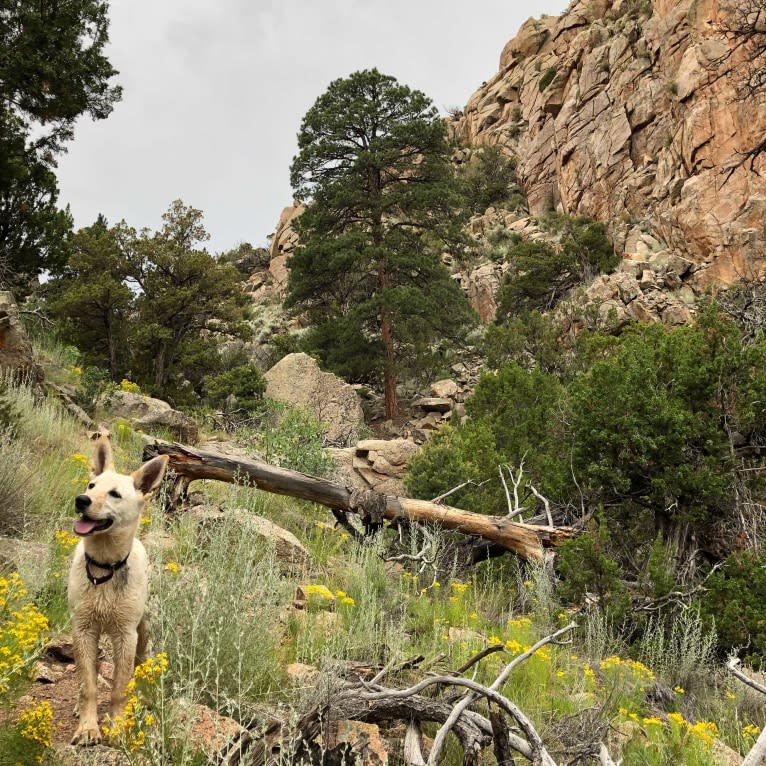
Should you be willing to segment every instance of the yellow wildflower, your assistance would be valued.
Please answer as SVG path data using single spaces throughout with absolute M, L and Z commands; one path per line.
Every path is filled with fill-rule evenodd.
M 59 545 L 66 550 L 73 548 L 78 543 L 79 539 L 77 536 L 67 531 L 58 530 L 54 532 L 54 536 Z

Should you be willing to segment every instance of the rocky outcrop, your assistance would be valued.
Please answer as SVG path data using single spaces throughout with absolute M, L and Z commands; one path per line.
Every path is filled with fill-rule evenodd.
M 274 282 L 282 291 L 286 288 L 288 275 L 286 265 L 288 255 L 298 246 L 298 235 L 293 226 L 294 222 L 304 209 L 303 205 L 296 203 L 294 205 L 286 208 L 282 212 L 276 230 L 271 239 L 269 273 Z
M 648 232 L 695 266 L 687 285 L 698 292 L 717 282 L 729 282 L 764 270 L 766 194 L 766 153 L 747 154 L 764 140 L 766 94 L 741 99 L 738 89 L 747 72 L 747 51 L 723 33 L 732 4 L 710 0 L 683 0 L 673 3 L 662 0 L 585 0 L 573 3 L 562 16 L 528 20 L 500 54 L 500 71 L 471 97 L 462 115 L 450 122 L 453 132 L 473 144 L 500 144 L 518 158 L 518 172 L 533 216 L 555 208 L 570 214 L 585 214 L 608 222 L 619 249 L 633 257 L 628 238 L 632 220 L 647 220 Z M 476 299 L 481 306 L 483 286 L 494 278 L 488 273 L 476 274 Z
M 345 446 L 353 442 L 364 424 L 364 416 L 359 398 L 353 387 L 331 373 L 322 372 L 317 363 L 312 357 L 302 353 L 294 353 L 286 356 L 264 374 L 267 384 L 265 395 L 269 398 L 305 408 L 319 420 L 323 427 L 327 441 L 336 446 Z
M 199 429 L 195 420 L 189 416 L 172 408 L 167 402 L 137 393 L 120 390 L 116 390 L 101 397 L 97 403 L 99 413 L 110 420 L 119 418 L 131 421 L 136 429 L 151 432 L 161 431 L 168 432 L 176 439 L 186 444 L 196 444 L 199 434 Z
M 25 329 L 20 320 L 18 308 L 12 294 L 6 291 L 0 291 L 0 373 L 9 374 L 16 379 L 26 381 L 35 387 L 42 383 L 44 376 L 42 369 L 35 361 L 32 346 Z

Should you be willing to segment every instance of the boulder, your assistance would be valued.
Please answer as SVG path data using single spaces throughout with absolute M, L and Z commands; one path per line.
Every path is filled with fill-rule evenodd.
M 169 431 L 173 438 L 185 443 L 196 444 L 199 434 L 198 425 L 193 418 L 172 408 L 167 402 L 135 392 L 117 390 L 99 397 L 97 408 L 109 420 L 119 418 L 131 421 L 135 428 L 149 432 L 159 430 Z
M 454 400 L 459 392 L 459 386 L 453 379 L 443 379 L 435 382 L 431 384 L 431 396 L 444 399 L 446 398 Z
M 425 412 L 432 412 L 445 413 L 449 412 L 452 407 L 452 402 L 450 399 L 438 397 L 423 397 L 413 402 L 412 405 L 413 409 L 419 409 Z
M 199 428 L 195 420 L 187 415 L 172 408 L 166 411 L 150 413 L 134 422 L 135 428 L 145 431 L 168 431 L 174 439 L 187 444 L 194 444 L 198 441 L 199 433 Z
M 309 553 L 299 540 L 290 532 L 280 527 L 268 519 L 254 514 L 243 509 L 227 509 L 225 513 L 210 509 L 205 506 L 195 506 L 189 512 L 202 528 L 212 530 L 226 522 L 234 520 L 244 528 L 263 540 L 266 545 L 273 546 L 275 562 L 282 569 L 286 571 L 307 566 L 310 560 Z
M 345 446 L 353 442 L 364 423 L 364 416 L 360 400 L 354 388 L 332 373 L 322 372 L 317 363 L 312 357 L 302 353 L 294 353 L 286 356 L 264 374 L 267 384 L 265 395 L 269 398 L 305 408 L 320 421 L 328 441 L 337 446 Z

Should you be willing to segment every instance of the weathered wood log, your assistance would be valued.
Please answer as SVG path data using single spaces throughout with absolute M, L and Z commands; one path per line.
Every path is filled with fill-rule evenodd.
M 543 559 L 544 549 L 559 545 L 575 535 L 573 528 L 525 524 L 512 521 L 504 517 L 484 515 L 427 501 L 393 496 L 373 495 L 368 502 L 360 502 L 359 492 L 337 483 L 255 460 L 240 457 L 236 458 L 212 451 L 204 451 L 176 443 L 158 441 L 145 446 L 144 460 L 161 455 L 170 456 L 169 468 L 179 477 L 188 481 L 202 479 L 247 483 L 267 492 L 289 496 L 321 504 L 338 511 L 356 513 L 366 519 L 370 507 L 377 506 L 386 520 L 406 519 L 411 522 L 424 523 L 482 538 L 496 544 L 528 561 L 539 561 Z

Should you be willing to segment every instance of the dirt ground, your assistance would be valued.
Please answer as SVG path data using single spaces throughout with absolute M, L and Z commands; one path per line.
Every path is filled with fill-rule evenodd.
M 13 708 L 7 714 L 0 713 L 0 720 L 4 723 L 17 718 L 20 711 L 34 706 L 44 701 L 48 701 L 53 709 L 52 747 L 56 748 L 69 744 L 77 727 L 78 720 L 74 713 L 77 700 L 79 684 L 73 658 L 71 654 L 71 643 L 68 636 L 62 635 L 53 641 L 37 665 L 34 681 L 25 695 L 19 698 Z M 112 666 L 103 656 L 99 661 L 98 691 L 99 715 L 103 716 L 107 711 L 111 686 Z

